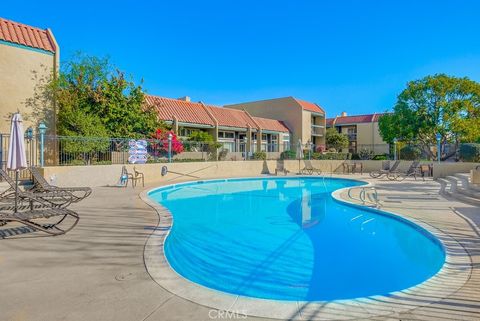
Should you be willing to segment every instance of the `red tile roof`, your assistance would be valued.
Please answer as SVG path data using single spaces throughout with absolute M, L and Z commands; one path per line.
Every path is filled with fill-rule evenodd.
M 217 121 L 219 126 L 237 128 L 248 128 L 248 126 L 255 129 L 259 126 L 261 129 L 281 132 L 289 132 L 288 128 L 281 122 L 277 120 L 256 117 L 252 117 L 246 112 L 241 110 L 218 107 L 211 105 L 202 105 L 201 103 L 189 102 L 181 100 L 148 95 L 145 98 L 147 106 L 153 106 L 156 110 L 160 119 L 166 121 L 172 121 L 175 117 L 179 122 L 215 126 L 215 121 Z
M 207 107 L 217 121 L 219 126 L 231 127 L 246 128 L 249 126 L 253 128 L 257 127 L 256 125 L 248 115 L 247 113 L 241 110 L 230 109 L 226 108 L 208 106 Z
M 52 52 L 56 52 L 56 47 L 54 42 L 51 38 L 48 31 L 34 27 L 12 21 L 0 18 L 0 40 L 30 47 L 44 50 Z
M 172 121 L 176 117 L 179 122 L 199 124 L 215 126 L 215 123 L 203 106 L 199 103 L 189 102 L 180 100 L 148 95 L 145 96 L 147 105 L 154 106 L 160 119 L 166 121 Z
M 322 113 L 324 113 L 324 110 L 318 105 L 314 103 L 309 102 L 295 98 L 293 98 L 296 102 L 300 104 L 303 109 L 306 110 L 313 112 Z
M 380 117 L 388 113 L 377 113 L 379 114 L 375 114 L 373 118 L 374 123 L 375 122 L 378 122 Z
M 333 118 L 327 118 L 326 121 L 326 125 L 331 126 L 335 121 L 335 125 L 343 125 L 361 123 L 378 122 L 378 119 L 385 113 L 381 113 L 377 114 L 356 115 L 350 116 L 343 116 L 345 117 L 340 116 Z
M 289 132 L 289 130 L 285 124 L 283 122 L 276 120 L 266 118 L 256 117 L 252 117 L 262 130 L 267 130 L 281 132 Z

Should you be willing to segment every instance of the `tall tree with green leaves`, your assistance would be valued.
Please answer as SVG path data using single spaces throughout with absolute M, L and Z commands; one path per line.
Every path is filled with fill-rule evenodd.
M 58 131 L 59 135 L 78 136 L 123 137 L 134 138 L 150 136 L 159 128 L 164 128 L 163 124 L 159 121 L 154 110 L 145 106 L 142 87 L 125 78 L 124 73 L 120 71 L 110 64 L 107 58 L 100 58 L 81 55 L 77 55 L 74 59 L 62 65 L 62 69 L 58 79 L 54 80 L 50 87 L 58 106 Z
M 478 140 L 480 136 L 480 84 L 467 78 L 460 78 L 448 76 L 444 74 L 438 74 L 433 76 L 428 76 L 422 79 L 409 82 L 406 87 L 398 97 L 392 113 L 386 114 L 379 119 L 379 128 L 382 138 L 387 142 L 392 143 L 395 138 L 399 140 L 420 145 L 431 159 L 436 159 L 436 154 L 430 147 L 436 145 L 436 133 L 440 134 L 441 140 L 441 160 L 452 156 L 455 152 L 446 153 L 446 143 L 470 142 Z

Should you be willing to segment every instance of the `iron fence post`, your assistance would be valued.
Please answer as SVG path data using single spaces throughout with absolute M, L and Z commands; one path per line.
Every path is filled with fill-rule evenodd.
M 439 164 L 441 161 L 441 139 L 442 137 L 440 133 L 438 133 L 436 134 L 437 146 L 437 160 Z
M 172 161 L 172 137 L 173 137 L 171 133 L 169 133 L 168 138 L 168 162 L 171 163 Z
M 43 167 L 44 167 L 44 140 L 47 127 L 46 126 L 43 122 L 40 122 L 38 129 L 40 134 L 40 166 Z

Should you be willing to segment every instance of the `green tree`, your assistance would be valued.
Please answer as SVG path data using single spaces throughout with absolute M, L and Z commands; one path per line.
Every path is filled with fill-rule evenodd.
M 207 132 L 203 131 L 195 130 L 196 131 L 192 131 L 188 137 L 188 141 L 197 142 L 213 142 L 214 140 L 212 135 Z
M 339 133 L 335 128 L 331 128 L 326 131 L 326 144 L 328 149 L 333 148 L 337 151 L 338 151 L 344 148 L 347 148 L 349 144 L 349 140 L 347 135 L 342 133 Z
M 78 55 L 74 59 L 62 65 L 62 69 L 58 79 L 52 81 L 50 88 L 53 92 L 58 105 L 58 131 L 59 135 L 90 136 L 103 135 L 113 137 L 121 137 L 136 138 L 148 136 L 154 133 L 156 129 L 165 127 L 158 119 L 154 109 L 145 106 L 142 87 L 125 78 L 124 73 L 120 71 L 110 64 L 107 58 L 101 58 Z M 92 123 L 78 122 L 77 113 L 84 113 Z
M 457 144 L 461 141 L 476 141 L 480 136 L 480 84 L 467 78 L 452 77 L 442 74 L 428 76 L 422 79 L 409 82 L 406 89 L 400 94 L 394 107 L 393 113 L 382 116 L 379 121 L 379 128 L 382 138 L 387 142 L 392 143 L 394 138 L 407 142 L 419 144 L 432 160 L 436 157 L 435 152 L 430 147 L 436 144 L 436 134 L 441 134 L 441 156 L 443 160 L 453 155 L 454 151 L 449 154 L 445 152 L 447 143 L 453 143 Z
M 204 131 L 198 130 L 191 132 L 187 140 L 187 149 L 199 151 L 203 151 L 208 153 L 210 159 L 217 159 L 218 155 L 217 156 L 218 149 L 222 147 L 222 144 L 215 141 L 212 135 Z

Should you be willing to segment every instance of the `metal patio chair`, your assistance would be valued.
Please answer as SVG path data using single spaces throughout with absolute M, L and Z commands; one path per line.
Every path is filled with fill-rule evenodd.
M 405 180 L 408 177 L 412 176 L 416 179 L 417 175 L 420 174 L 419 171 L 419 161 L 413 161 L 409 168 L 408 167 L 407 171 L 403 172 L 397 170 L 391 171 L 387 174 L 387 178 L 390 180 L 395 181 L 393 180 L 401 181 Z
M 0 199 L 4 202 L 9 200 L 22 200 L 23 198 L 28 199 L 36 199 L 40 200 L 51 207 L 60 208 L 60 207 L 65 208 L 73 202 L 75 198 L 70 192 L 60 190 L 48 191 L 26 191 L 20 188 L 16 188 L 16 184 L 10 176 L 2 169 L 0 169 L 0 180 L 4 180 L 11 186 L 4 191 L 0 193 Z
M 4 225 L 10 222 L 16 222 L 51 235 L 60 235 L 66 233 L 75 227 L 79 220 L 79 215 L 75 212 L 66 208 L 53 205 L 42 197 L 33 193 L 24 194 L 16 200 L 9 198 L 0 198 L 0 226 Z M 73 222 L 65 228 L 61 224 L 68 218 L 73 218 Z M 60 218 L 52 222 L 51 218 Z
M 322 174 L 322 170 L 318 168 L 313 167 L 313 166 L 310 160 L 304 160 L 305 167 L 301 170 L 301 174 L 306 174 L 311 175 L 314 173 L 320 175 Z
M 73 199 L 72 202 L 78 202 L 88 197 L 92 193 L 92 189 L 88 187 L 60 187 L 50 184 L 44 177 L 40 172 L 38 167 L 32 167 L 28 169 L 32 175 L 34 183 L 33 188 L 29 191 L 36 192 L 42 192 L 63 191 L 71 194 Z
M 394 164 L 388 169 L 383 169 L 376 171 L 371 171 L 369 175 L 373 178 L 379 178 L 391 172 L 396 171 L 400 163 L 400 160 L 398 160 L 394 162 Z

